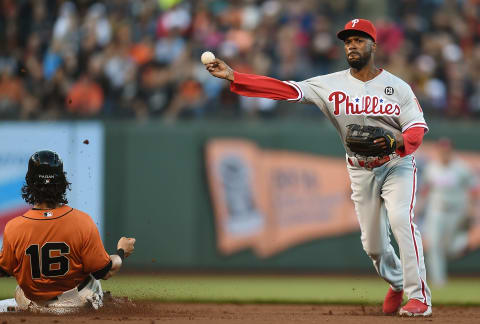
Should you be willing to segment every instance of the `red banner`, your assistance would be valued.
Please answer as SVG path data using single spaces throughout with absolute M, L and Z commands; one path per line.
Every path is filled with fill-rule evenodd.
M 222 253 L 228 255 L 247 248 L 252 248 L 259 257 L 267 257 L 296 245 L 315 239 L 345 234 L 359 229 L 358 223 L 350 197 L 350 183 L 344 159 L 318 156 L 283 151 L 263 150 L 259 148 L 251 141 L 235 139 L 218 139 L 209 142 L 206 149 L 207 170 L 216 222 L 218 250 Z M 477 200 L 473 225 L 470 231 L 469 245 L 472 249 L 480 247 L 480 200 Z M 466 161 L 480 177 L 480 153 L 459 152 L 457 156 Z M 421 159 L 425 162 L 435 157 L 435 146 L 426 142 L 417 153 L 419 165 Z
M 313 239 L 341 234 L 358 230 L 358 224 L 350 197 L 349 181 L 344 159 L 320 157 L 298 153 L 262 150 L 251 142 L 243 140 L 212 140 L 207 147 L 207 167 L 216 218 L 218 249 L 226 255 L 250 247 L 261 257 L 267 257 L 293 246 Z

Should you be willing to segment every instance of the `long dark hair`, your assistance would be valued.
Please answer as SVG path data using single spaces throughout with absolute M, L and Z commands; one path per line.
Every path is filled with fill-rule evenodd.
M 70 190 L 71 183 L 68 182 L 66 178 L 66 172 L 63 172 L 63 177 L 60 177 L 55 183 L 45 184 L 39 184 L 32 181 L 27 181 L 23 186 L 21 190 L 22 192 L 22 198 L 29 204 L 33 205 L 42 203 L 46 203 L 49 208 L 54 208 L 59 205 L 68 203 L 66 196 L 66 189 Z

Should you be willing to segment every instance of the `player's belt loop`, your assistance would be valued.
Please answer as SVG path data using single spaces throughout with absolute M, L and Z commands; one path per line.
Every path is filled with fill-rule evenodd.
M 390 154 L 381 158 L 377 157 L 350 156 L 346 155 L 346 159 L 348 164 L 353 167 L 357 167 L 366 169 L 367 170 L 371 170 L 375 168 L 379 167 L 385 164 L 390 161 L 399 157 L 399 155 L 395 153 Z

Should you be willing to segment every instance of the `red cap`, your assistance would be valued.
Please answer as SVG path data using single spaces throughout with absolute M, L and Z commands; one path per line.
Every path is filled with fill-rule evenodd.
M 350 35 L 352 31 L 359 31 L 365 33 L 372 38 L 375 43 L 376 41 L 376 30 L 374 26 L 371 21 L 364 19 L 354 19 L 348 22 L 347 22 L 344 28 L 344 30 L 340 31 L 337 33 L 337 37 L 342 40 L 344 40 Z

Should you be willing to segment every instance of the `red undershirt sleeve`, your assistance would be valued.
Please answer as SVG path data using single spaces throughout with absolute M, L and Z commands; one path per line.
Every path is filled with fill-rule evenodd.
M 425 128 L 421 127 L 414 127 L 408 129 L 402 133 L 404 140 L 404 146 L 401 148 L 396 150 L 396 153 L 402 157 L 410 154 L 416 151 L 421 144 L 425 133 Z
M 301 92 L 296 85 L 291 84 L 287 81 L 283 81 L 269 77 L 243 73 L 241 73 L 234 71 L 234 80 L 230 85 L 230 90 L 233 92 L 243 96 L 267 98 L 277 100 L 284 100 L 295 101 L 301 99 Z

